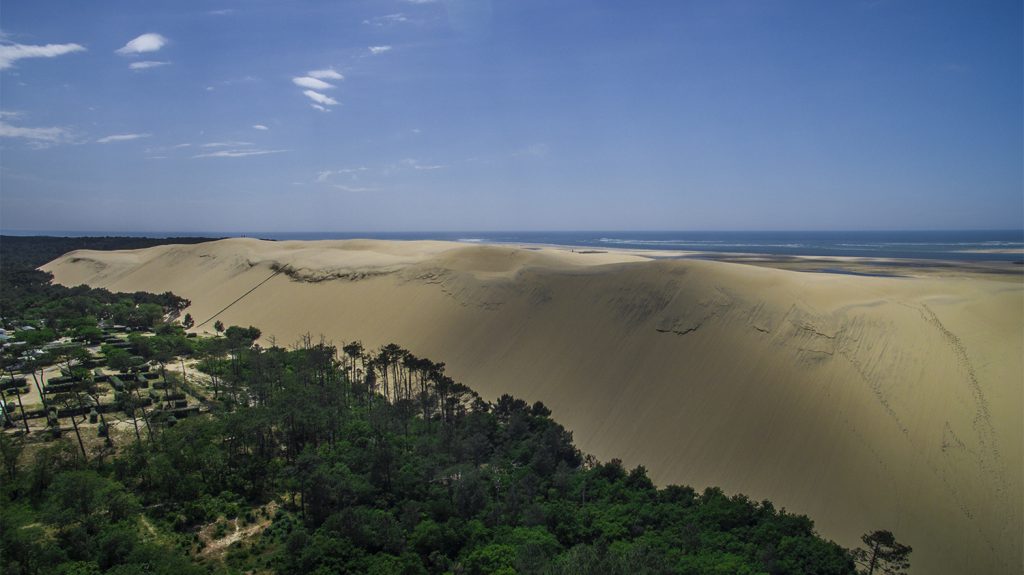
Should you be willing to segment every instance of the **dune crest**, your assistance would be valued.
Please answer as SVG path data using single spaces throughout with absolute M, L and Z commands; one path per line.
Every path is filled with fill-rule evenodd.
M 450 373 L 491 399 L 504 392 L 547 403 L 583 449 L 603 459 L 619 457 L 629 466 L 643 464 L 657 482 L 720 486 L 812 516 L 820 532 L 849 547 L 866 531 L 887 528 L 912 547 L 915 573 L 1019 573 L 1022 563 L 1022 454 L 1024 286 L 1018 282 L 968 278 L 886 278 L 804 273 L 710 261 L 655 260 L 635 252 L 582 253 L 554 248 L 522 248 L 437 242 L 339 241 L 285 242 L 234 239 L 187 246 L 164 246 L 128 252 L 74 251 L 44 266 L 63 285 L 87 284 L 119 291 L 172 291 L 193 301 L 189 311 L 198 323 L 215 317 L 227 324 L 256 325 L 283 346 L 308 333 L 323 334 L 337 343 L 360 338 L 370 348 L 393 340 L 417 354 L 447 363 Z M 212 332 L 212 320 L 196 328 Z

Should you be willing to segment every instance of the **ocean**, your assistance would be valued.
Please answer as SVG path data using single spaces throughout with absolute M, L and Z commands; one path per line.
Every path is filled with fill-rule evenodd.
M 897 231 L 789 232 L 636 231 L 464 232 L 250 232 L 100 232 L 78 231 L 4 231 L 0 233 L 14 235 L 94 236 L 113 235 L 140 237 L 170 237 L 193 236 L 216 237 L 253 237 L 277 240 L 304 240 L 364 238 L 398 240 L 443 240 L 476 243 L 539 244 L 569 246 L 596 250 L 617 248 L 659 250 L 678 250 L 704 252 L 710 256 L 717 253 L 741 253 L 774 255 L 833 256 L 968 261 L 1024 261 L 1024 230 L 968 231 Z

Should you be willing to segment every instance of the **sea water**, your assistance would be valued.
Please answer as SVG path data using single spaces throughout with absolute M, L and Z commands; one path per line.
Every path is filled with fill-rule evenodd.
M 11 231 L 2 230 L 2 234 L 79 236 L 115 235 L 139 237 L 173 237 L 192 236 L 215 237 L 252 237 L 277 240 L 306 240 L 363 238 L 397 240 L 442 240 L 475 243 L 531 244 L 568 246 L 592 250 L 615 249 L 634 249 L 688 251 L 707 253 L 739 253 L 796 256 L 836 256 L 913 259 L 1024 262 L 1024 230 L 968 231 L 775 231 L 764 232 L 744 231 L 612 231 L 398 232 L 164 232 Z

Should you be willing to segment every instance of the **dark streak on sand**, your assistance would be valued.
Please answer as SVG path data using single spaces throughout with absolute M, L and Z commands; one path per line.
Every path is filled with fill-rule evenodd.
M 946 275 L 951 272 L 955 274 L 975 274 L 995 277 L 1002 276 L 1018 279 L 1024 275 L 1024 268 L 1020 261 L 1006 262 L 935 260 L 850 258 L 810 257 L 733 253 L 708 254 L 708 253 L 670 256 L 670 259 L 694 259 L 736 263 L 813 273 L 826 273 L 867 277 L 909 277 L 936 273 Z
M 820 268 L 816 269 L 799 270 L 808 273 L 824 273 L 846 275 L 872 277 L 891 277 L 895 278 L 907 276 L 896 274 L 887 273 L 865 272 L 857 271 L 849 269 L 837 268 Z

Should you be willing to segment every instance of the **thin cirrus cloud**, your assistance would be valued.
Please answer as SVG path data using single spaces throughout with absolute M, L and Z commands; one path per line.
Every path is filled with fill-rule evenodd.
M 306 90 L 302 93 L 316 103 L 325 106 L 333 106 L 338 104 L 338 101 L 324 94 L 311 90 Z
M 363 24 L 379 27 L 383 27 L 396 24 L 409 22 L 409 18 L 403 13 L 394 13 L 363 20 Z
M 308 76 L 319 79 L 344 80 L 343 75 L 336 71 L 332 68 L 327 68 L 329 69 L 317 70 L 309 71 Z
M 52 58 L 63 55 L 76 52 L 85 51 L 86 48 L 78 44 L 72 43 L 67 44 L 26 45 L 22 44 L 0 44 L 0 70 L 7 69 L 13 66 L 16 61 L 28 58 Z
M 250 146 L 253 144 L 250 142 L 238 141 L 225 141 L 221 142 L 219 141 L 217 142 L 211 142 L 199 145 L 200 147 L 207 148 L 232 147 L 239 147 Z
M 401 160 L 401 164 L 412 168 L 416 170 L 436 170 L 445 169 L 449 166 L 440 164 L 423 164 L 419 161 L 412 158 Z
M 129 64 L 129 68 L 136 71 L 150 69 L 165 66 L 170 64 L 170 62 L 162 61 L 142 61 Z
M 304 76 L 302 77 L 296 77 L 292 79 L 293 83 L 298 86 L 309 89 L 318 90 L 325 90 L 335 88 L 332 84 L 310 76 Z
M 384 45 L 380 46 L 370 46 L 368 49 L 372 55 L 378 55 L 392 50 L 392 46 L 388 45 Z
M 272 150 L 250 149 L 243 149 L 239 150 L 220 150 L 202 154 L 194 155 L 193 158 L 240 158 L 244 157 L 257 156 L 287 152 L 289 150 Z
M 266 125 L 260 124 L 255 124 L 251 127 L 254 129 L 262 131 L 266 131 L 270 129 Z
M 369 169 L 363 165 L 358 167 L 350 168 L 345 168 L 334 170 L 325 170 L 318 172 L 317 176 L 315 180 L 318 183 L 322 183 L 327 182 L 332 175 L 339 174 L 344 174 L 351 175 L 354 179 L 358 173 L 365 172 Z
M 96 140 L 96 143 L 104 144 L 117 142 L 128 141 L 150 137 L 150 134 L 144 134 L 130 133 L 128 134 L 116 134 L 107 136 Z
M 157 33 L 145 33 L 129 41 L 115 52 L 124 55 L 131 55 L 158 51 L 165 46 L 168 42 L 167 38 Z
M 30 145 L 37 147 L 44 147 L 50 145 L 68 142 L 73 139 L 72 135 L 67 129 L 59 127 L 26 127 L 14 126 L 0 120 L 0 137 L 7 138 L 15 138 L 27 140 Z

